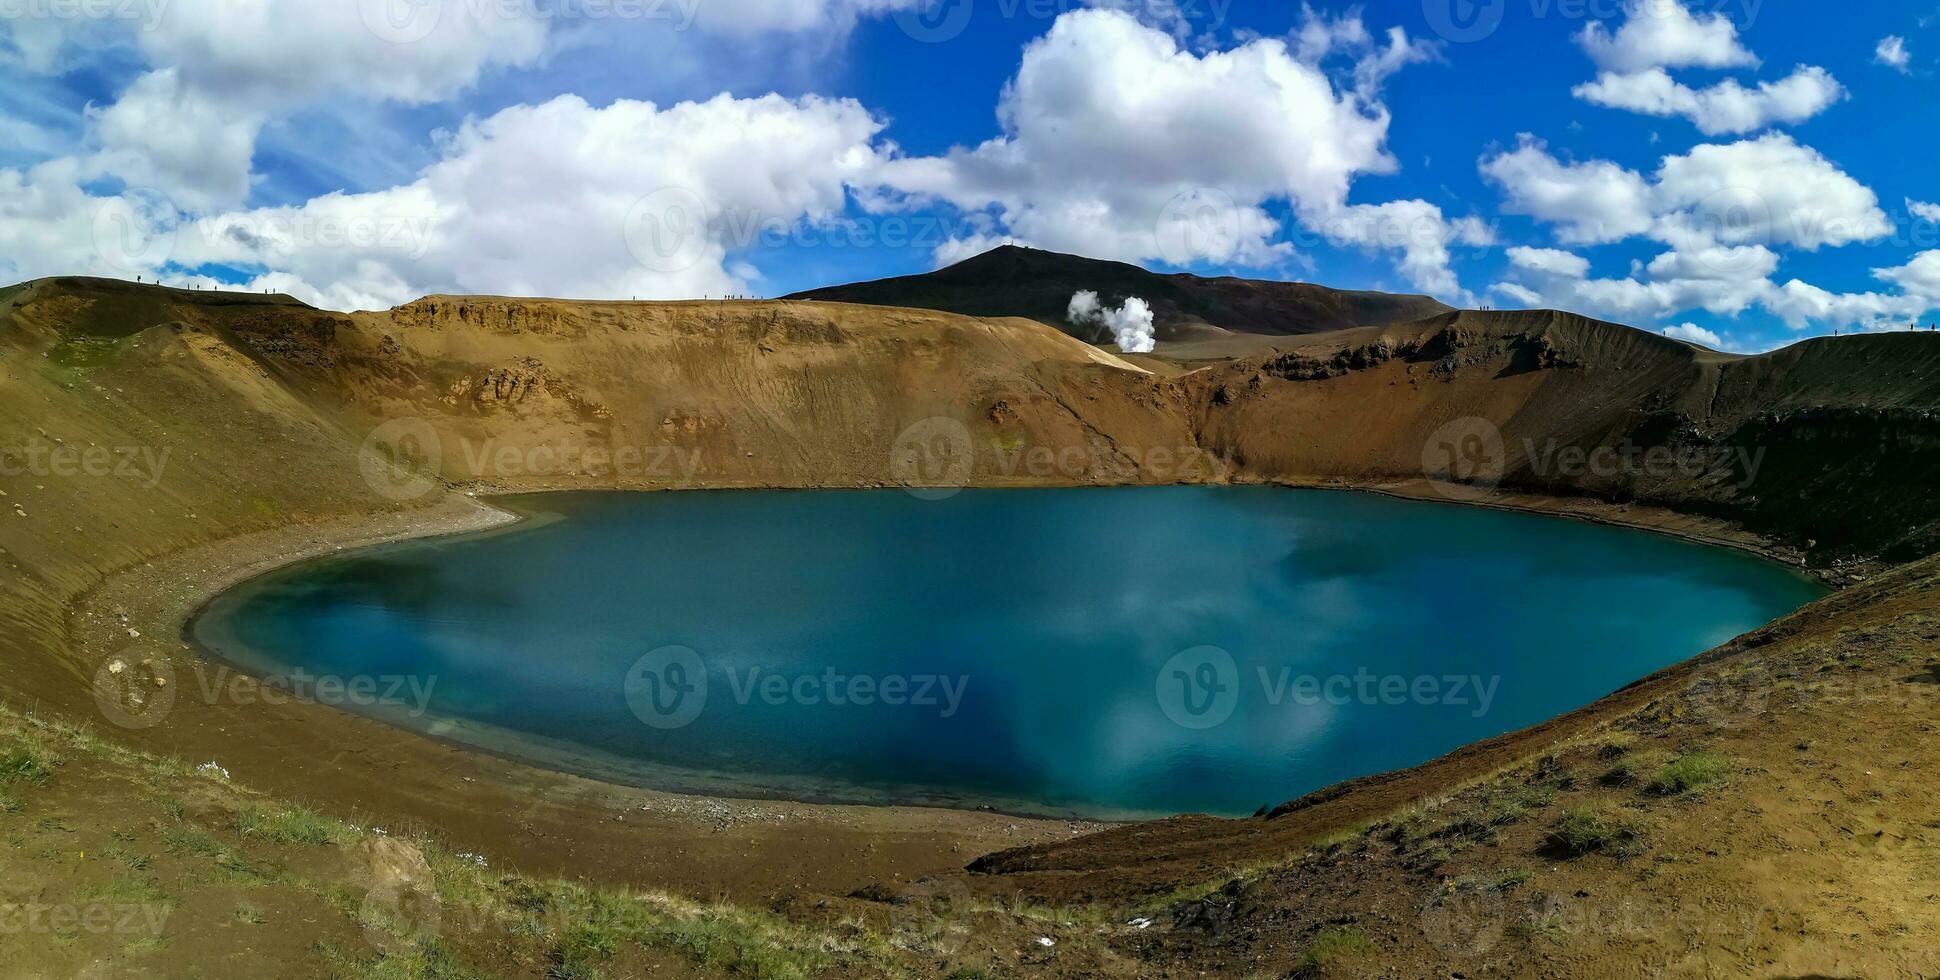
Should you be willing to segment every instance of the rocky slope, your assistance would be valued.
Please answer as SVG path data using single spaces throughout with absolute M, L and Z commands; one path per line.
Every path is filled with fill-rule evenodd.
M 1940 472 L 1940 338 L 1910 333 L 1811 340 L 1756 358 L 1722 355 L 1641 331 L 1559 312 L 1470 312 L 1446 314 L 1415 323 L 1317 338 L 1215 366 L 1191 376 L 1196 430 L 1209 450 L 1234 459 L 1248 478 L 1386 480 L 1447 474 L 1450 447 L 1480 454 L 1459 459 L 1452 474 L 1504 489 L 1655 505 L 1734 521 L 1807 550 L 1818 566 L 1863 555 L 1905 560 L 1940 550 L 1940 526 L 1923 490 Z

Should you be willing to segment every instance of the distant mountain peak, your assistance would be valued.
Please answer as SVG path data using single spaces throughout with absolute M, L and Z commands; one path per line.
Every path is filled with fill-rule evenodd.
M 1228 334 L 1294 335 L 1411 321 L 1448 312 L 1454 309 L 1427 296 L 1339 290 L 1308 283 L 1156 273 L 1128 263 L 1090 258 L 1006 243 L 930 273 L 809 290 L 786 298 L 929 309 L 975 316 L 1015 316 L 1035 319 L 1071 333 L 1080 331 L 1064 319 L 1071 296 L 1079 290 L 1091 290 L 1112 305 L 1134 295 L 1151 304 L 1160 341 L 1186 341 Z

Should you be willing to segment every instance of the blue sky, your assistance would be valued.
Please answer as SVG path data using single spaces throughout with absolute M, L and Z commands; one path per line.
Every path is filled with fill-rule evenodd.
M 827 283 L 920 272 L 1006 240 L 1183 270 L 1430 293 L 1460 305 L 1560 306 L 1737 350 L 1761 350 L 1832 330 L 1889 329 L 1940 317 L 1940 188 L 1932 185 L 1940 2 L 1823 6 L 1773 0 L 1405 0 L 1373 6 L 1150 0 L 883 0 L 9 0 L 0 14 L 0 279 L 84 272 L 285 290 L 334 309 L 387 306 L 432 291 L 611 297 L 784 293 Z

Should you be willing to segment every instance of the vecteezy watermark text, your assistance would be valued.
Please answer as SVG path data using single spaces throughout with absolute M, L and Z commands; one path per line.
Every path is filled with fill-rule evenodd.
M 1632 20 L 1649 20 L 1682 14 L 1687 9 L 1694 18 L 1718 15 L 1732 18 L 1742 30 L 1750 30 L 1759 18 L 1765 0 L 1422 0 L 1423 15 L 1432 31 L 1442 39 L 1457 44 L 1480 42 L 1494 35 L 1516 8 L 1524 8 L 1531 20 L 1610 21 L 1626 16 Z
M 966 488 L 984 460 L 981 472 L 1003 478 L 1017 478 L 1077 480 L 1134 473 L 1148 480 L 1167 482 L 1217 480 L 1235 469 L 1235 460 L 1195 445 L 1145 447 L 1121 443 L 1077 443 L 1049 445 L 1030 442 L 1025 436 L 999 433 L 980 446 L 965 422 L 939 415 L 922 420 L 901 431 L 890 449 L 889 472 L 908 492 L 924 499 L 944 499 Z
M 96 21 L 119 21 L 139 24 L 144 30 L 158 26 L 171 0 L 0 0 L 0 20 L 9 21 L 47 20 Z
M 1325 704 L 1340 706 L 1355 704 L 1397 707 L 1407 705 L 1463 707 L 1469 709 L 1472 717 L 1480 718 L 1488 713 L 1501 683 L 1500 675 L 1428 674 L 1416 675 L 1376 674 L 1363 667 L 1350 674 L 1294 674 L 1291 667 L 1273 669 L 1263 666 L 1256 668 L 1266 704 L 1276 707 L 1288 704 L 1307 707 Z
M 1186 25 L 1195 33 L 1216 30 L 1225 24 L 1233 0 L 917 0 L 895 13 L 895 22 L 912 39 L 926 43 L 942 43 L 957 39 L 977 17 L 992 17 L 1003 20 L 1028 19 L 1050 21 L 1074 10 L 1095 7 L 1123 11 L 1146 21 Z
M 477 22 L 492 20 L 520 22 L 591 21 L 595 20 L 665 23 L 678 32 L 691 28 L 702 6 L 701 0 L 356 0 L 358 11 L 369 31 L 382 40 L 397 44 L 411 44 L 429 38 L 448 17 Z
M 1681 477 L 1694 480 L 1721 474 L 1737 476 L 1736 489 L 1748 489 L 1755 481 L 1767 452 L 1766 447 L 1712 446 L 1643 446 L 1626 439 L 1616 445 L 1589 447 L 1559 444 L 1554 438 L 1539 447 L 1534 439 L 1526 439 L 1523 444 L 1533 471 L 1538 477 Z
M 0 903 L 0 936 L 69 936 L 82 934 L 136 936 L 161 936 L 171 913 L 171 906 L 166 903 Z
M 758 666 L 727 673 L 735 703 L 745 706 L 758 701 L 772 707 L 788 705 L 841 707 L 845 705 L 936 708 L 940 718 L 952 718 L 960 708 L 969 680 L 967 674 L 954 677 L 932 674 L 843 674 L 830 667 L 819 673 L 788 674 L 766 673 Z
M 300 668 L 261 677 L 236 671 L 226 666 L 196 662 L 192 667 L 193 683 L 184 687 L 172 662 L 158 653 L 132 648 L 107 658 L 98 669 L 93 680 L 93 697 L 102 715 L 118 727 L 133 730 L 150 729 L 166 721 L 182 696 L 196 697 L 208 705 L 281 705 L 303 702 L 353 709 L 383 708 L 400 711 L 416 719 L 428 713 L 438 678 L 430 675 L 340 675 L 317 673 Z
M 0 477 L 32 476 L 61 479 L 93 478 L 125 480 L 139 484 L 144 489 L 152 489 L 161 483 L 172 449 L 149 446 L 72 446 L 46 439 L 29 439 L 22 446 L 0 447 Z
M 359 468 L 368 486 L 383 497 L 411 501 L 431 492 L 447 477 L 462 481 L 486 481 L 567 476 L 664 482 L 685 485 L 694 482 L 702 468 L 702 450 L 667 444 L 638 445 L 597 440 L 557 439 L 534 444 L 505 442 L 495 438 L 449 438 L 424 418 L 402 418 L 379 424 L 365 439 L 358 455 Z M 447 447 L 455 442 L 456 453 Z
M 939 718 L 953 718 L 962 706 L 971 679 L 966 675 L 846 672 L 831 666 L 818 671 L 778 672 L 757 665 L 724 671 L 729 696 L 738 707 L 909 708 L 937 712 Z M 668 646 L 649 652 L 631 665 L 623 687 L 629 708 L 645 725 L 662 730 L 682 728 L 698 719 L 708 704 L 712 686 L 708 664 L 700 654 L 688 647 Z
M 1317 674 L 1296 673 L 1293 667 L 1260 665 L 1253 670 L 1257 699 L 1268 708 L 1360 705 L 1395 707 L 1410 705 L 1461 709 L 1478 719 L 1488 713 L 1501 686 L 1500 675 L 1432 674 L 1409 675 L 1377 673 L 1363 666 L 1350 673 Z M 1231 718 L 1246 693 L 1236 660 L 1220 647 L 1203 646 L 1181 651 L 1160 667 L 1155 680 L 1155 693 L 1162 712 L 1179 726 L 1197 731 L 1216 727 Z

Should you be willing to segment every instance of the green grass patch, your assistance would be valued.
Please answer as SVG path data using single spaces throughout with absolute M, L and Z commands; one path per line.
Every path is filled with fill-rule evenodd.
M 1608 808 L 1592 806 L 1581 806 L 1568 809 L 1552 825 L 1545 841 L 1550 848 L 1568 857 L 1579 857 L 1595 853 L 1601 853 L 1620 858 L 1631 856 L 1641 850 L 1644 838 L 1643 828 L 1635 819 Z
M 33 785 L 43 785 L 51 780 L 59 760 L 38 743 L 24 742 L 0 751 L 0 785 L 26 784 Z
M 1310 943 L 1295 964 L 1291 975 L 1295 977 L 1312 977 L 1321 975 L 1328 964 L 1341 958 L 1366 955 L 1375 951 L 1376 947 L 1370 938 L 1358 927 L 1338 927 L 1323 931 Z
M 1517 866 L 1489 876 L 1475 875 L 1466 875 L 1451 880 L 1444 886 L 1449 893 L 1458 893 L 1487 891 L 1506 892 L 1521 886 L 1533 878 L 1533 871 L 1526 867 Z
M 1509 929 L 1510 934 L 1526 941 L 1543 941 L 1556 945 L 1561 945 L 1567 942 L 1570 937 L 1570 933 L 1562 917 L 1553 915 L 1534 919 L 1520 920 L 1512 924 Z
M 146 871 L 152 862 L 150 855 L 136 851 L 119 844 L 107 846 L 103 851 L 104 855 L 123 864 L 133 871 L 139 872 Z
M 604 923 L 571 927 L 560 939 L 553 953 L 553 967 L 548 974 L 557 980 L 596 980 L 599 976 L 598 964 L 610 959 L 617 951 L 621 941 L 614 928 Z
M 88 886 L 79 890 L 78 896 L 82 901 L 124 905 L 173 905 L 173 900 L 154 879 L 144 876 L 117 878 L 107 883 Z
M 242 810 L 237 819 L 238 829 L 243 835 L 281 846 L 319 846 L 334 843 L 351 843 L 357 836 L 347 826 L 307 808 L 295 807 L 277 810 L 268 810 L 253 807 Z
M 1360 840 L 1361 835 L 1356 829 L 1347 829 L 1330 833 L 1314 840 L 1311 845 L 1313 849 L 1326 852 L 1331 852 L 1339 850 Z
M 1657 771 L 1671 760 L 1671 755 L 1661 751 L 1650 751 L 1621 756 L 1597 779 L 1600 784 L 1612 787 L 1635 787 L 1653 778 Z
M 326 969 L 326 975 L 337 980 L 474 980 L 482 975 L 464 965 L 448 948 L 435 941 L 425 941 L 406 952 L 365 957 L 345 950 L 331 943 L 320 944 L 316 947 Z
M 1717 753 L 1700 751 L 1683 755 L 1663 766 L 1645 788 L 1655 795 L 1669 796 L 1697 793 L 1723 783 L 1736 766 L 1728 756 Z
M 161 836 L 163 844 L 171 853 L 208 858 L 218 879 L 244 885 L 257 885 L 270 883 L 277 879 L 277 875 L 252 865 L 240 852 L 202 827 L 189 823 L 179 823 L 163 829 Z

